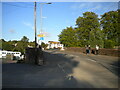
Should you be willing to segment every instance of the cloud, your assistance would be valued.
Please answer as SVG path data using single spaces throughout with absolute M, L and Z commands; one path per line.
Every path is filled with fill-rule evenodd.
M 88 9 L 88 11 L 94 11 L 99 10 L 103 7 L 101 5 L 97 5 L 92 8 Z
M 102 5 L 94 2 L 83 2 L 85 3 L 82 2 L 80 3 L 74 4 L 70 7 L 74 10 L 78 10 L 80 9 L 84 10 L 82 9 L 92 10 L 101 9 L 102 6 L 100 6 Z
M 16 31 L 12 29 L 10 29 L 9 32 L 13 34 L 17 32 Z
M 41 17 L 44 18 L 48 18 L 46 17 Z
M 46 32 L 42 33 L 46 36 L 44 37 L 50 37 L 50 33 Z
M 73 16 L 75 14 L 77 14 L 77 12 L 82 13 L 88 11 L 90 11 L 100 14 L 104 12 L 112 11 L 113 10 L 117 10 L 118 9 L 118 5 L 117 4 L 119 3 L 108 3 L 110 2 L 106 3 L 107 4 L 100 2 L 102 3 L 92 2 L 79 2 L 81 3 L 76 3 L 71 6 L 71 9 L 75 11 L 72 12 Z
M 23 24 L 27 26 L 31 26 L 31 24 L 27 22 L 23 22 Z
M 84 3 L 80 4 L 75 4 L 70 7 L 74 10 L 80 9 L 85 7 L 87 5 Z
M 24 25 L 29 27 L 34 30 L 34 28 L 32 24 L 28 22 L 23 22 Z

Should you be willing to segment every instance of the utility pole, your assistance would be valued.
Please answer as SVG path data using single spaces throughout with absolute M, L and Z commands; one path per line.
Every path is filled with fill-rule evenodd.
M 34 2 L 34 24 L 35 36 L 35 49 L 37 47 L 37 43 L 36 30 L 36 2 Z
M 42 17 L 43 19 L 42 14 L 42 7 L 43 3 L 41 3 L 40 8 L 40 24 L 41 30 L 40 28 L 40 33 L 43 33 L 42 28 Z

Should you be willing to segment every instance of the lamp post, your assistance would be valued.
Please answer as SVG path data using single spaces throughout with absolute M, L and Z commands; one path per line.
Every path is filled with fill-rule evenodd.
M 51 3 L 39 3 L 41 4 L 40 7 L 40 25 L 41 29 L 40 27 L 40 33 L 43 33 L 42 26 L 43 25 L 42 20 L 42 6 L 45 4 L 53 4 Z M 40 46 L 42 42 L 42 41 L 41 39 Z
M 36 30 L 36 2 L 34 2 L 34 25 L 35 37 L 35 49 L 37 47 L 37 43 Z

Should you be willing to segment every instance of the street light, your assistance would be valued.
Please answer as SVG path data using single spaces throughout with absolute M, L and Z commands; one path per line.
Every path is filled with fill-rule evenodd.
M 42 33 L 43 32 L 42 27 L 42 6 L 45 4 L 53 4 L 51 3 L 39 3 L 41 4 L 40 7 L 40 28 L 41 26 L 40 33 Z M 42 42 L 41 40 L 40 44 L 40 46 Z
M 34 25 L 35 37 L 35 49 L 37 47 L 37 43 L 36 30 L 36 2 L 34 2 Z

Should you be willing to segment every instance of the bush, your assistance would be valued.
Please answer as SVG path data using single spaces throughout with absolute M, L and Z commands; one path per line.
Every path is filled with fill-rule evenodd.
M 41 44 L 42 49 L 43 48 L 46 49 L 48 45 L 49 44 L 45 44 L 43 41 Z
M 11 60 L 13 59 L 13 55 L 8 55 L 7 53 L 6 58 L 6 59 Z
M 105 40 L 104 44 L 104 48 L 114 48 L 115 44 L 115 42 L 111 40 Z

